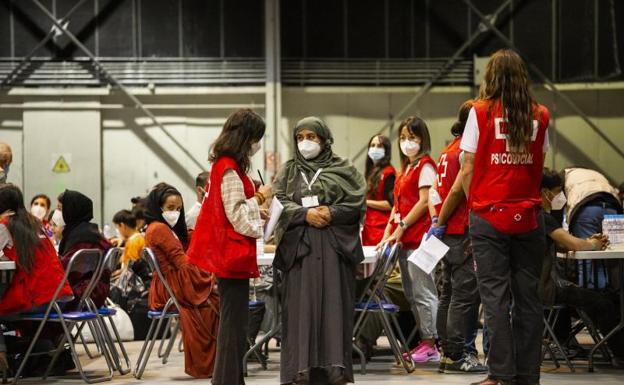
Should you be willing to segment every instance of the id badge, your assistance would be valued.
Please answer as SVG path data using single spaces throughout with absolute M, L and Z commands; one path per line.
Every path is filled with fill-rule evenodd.
M 302 206 L 306 208 L 310 208 L 317 207 L 321 204 L 319 204 L 318 196 L 317 195 L 313 195 L 311 196 L 306 196 L 302 197 Z
M 399 224 L 401 221 L 401 217 L 400 213 L 396 212 L 394 216 L 394 220 L 395 224 Z

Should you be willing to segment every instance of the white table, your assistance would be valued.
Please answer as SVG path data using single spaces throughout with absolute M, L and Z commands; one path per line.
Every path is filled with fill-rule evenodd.
M 16 269 L 16 265 L 14 261 L 0 261 L 0 299 L 4 294 L 5 290 L 7 289 L 10 282 L 11 273 L 9 272 Z
M 598 348 L 599 348 L 604 344 L 615 334 L 624 328 L 624 247 L 621 246 L 616 249 L 610 249 L 603 251 L 581 251 L 573 252 L 557 256 L 561 258 L 579 260 L 617 260 L 619 264 L 620 282 L 620 322 L 594 346 L 591 351 L 589 357 L 589 371 L 593 373 L 593 357 Z
M 15 262 L 13 261 L 0 261 L 0 270 L 15 270 L 16 268 Z
M 376 261 L 377 253 L 374 246 L 363 246 L 364 255 L 365 259 L 360 263 L 365 264 L 373 263 Z M 272 265 L 275 255 L 274 253 L 259 253 L 257 257 L 257 264 L 262 266 Z

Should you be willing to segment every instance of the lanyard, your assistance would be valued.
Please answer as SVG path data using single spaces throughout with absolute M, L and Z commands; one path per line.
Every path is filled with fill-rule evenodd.
M 301 171 L 301 175 L 302 175 L 304 181 L 308 187 L 308 191 L 312 191 L 312 185 L 315 183 L 322 171 L 322 168 L 321 168 L 319 169 L 318 169 L 313 178 L 310 182 L 309 182 L 307 177 L 303 171 Z

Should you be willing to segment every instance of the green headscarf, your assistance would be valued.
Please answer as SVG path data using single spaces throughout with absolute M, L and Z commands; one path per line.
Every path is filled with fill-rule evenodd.
M 366 209 L 365 203 L 366 185 L 365 179 L 349 161 L 334 154 L 332 150 L 333 138 L 332 133 L 324 122 L 316 117 L 307 117 L 298 122 L 293 131 L 293 140 L 295 148 L 295 156 L 285 164 L 277 176 L 273 186 L 274 194 L 284 206 L 284 210 L 281 216 L 275 231 L 275 242 L 279 244 L 294 214 L 301 206 L 294 201 L 295 188 L 300 187 L 303 196 L 308 187 L 305 183 L 297 184 L 296 180 L 303 171 L 310 181 L 319 168 L 323 169 L 318 179 L 313 186 L 314 195 L 318 195 L 320 202 L 328 202 L 332 205 L 339 205 L 357 208 L 361 210 L 362 217 Z M 314 132 L 321 139 L 322 151 L 316 158 L 307 160 L 302 156 L 297 147 L 296 137 L 299 132 L 306 128 Z

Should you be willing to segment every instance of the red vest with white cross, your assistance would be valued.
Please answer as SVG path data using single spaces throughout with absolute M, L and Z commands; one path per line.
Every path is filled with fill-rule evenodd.
M 445 148 L 439 158 L 437 168 L 437 190 L 442 202 L 441 204 L 435 206 L 437 214 L 439 215 L 443 203 L 449 194 L 461 167 L 460 162 L 460 155 L 462 151 L 460 148 L 461 137 L 458 137 Z M 468 223 L 468 206 L 465 199 L 455 210 L 447 222 L 446 234 L 453 235 L 465 234 Z
M 522 215 L 513 213 L 528 212 L 529 208 L 539 209 L 541 205 L 540 185 L 544 162 L 544 148 L 549 120 L 549 113 L 545 106 L 537 104 L 533 105 L 533 129 L 531 139 L 526 152 L 512 151 L 507 134 L 507 122 L 502 113 L 502 104 L 500 100 L 494 101 L 482 100 L 473 104 L 477 117 L 479 132 L 479 138 L 474 163 L 474 167 L 469 196 L 469 205 L 472 211 L 489 220 L 498 220 L 496 212 L 502 213 L 506 212 L 512 213 L 521 228 Z M 518 232 L 527 231 L 537 226 L 535 225 L 518 229 Z M 506 226 L 513 232 L 513 226 Z

